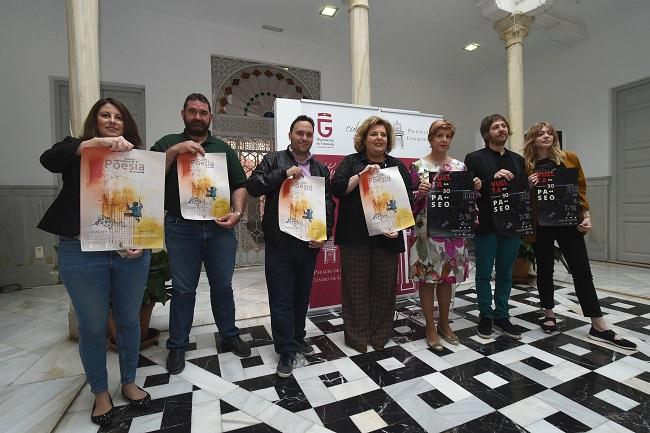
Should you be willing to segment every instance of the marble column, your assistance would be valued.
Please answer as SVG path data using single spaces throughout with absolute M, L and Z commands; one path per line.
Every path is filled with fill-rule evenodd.
M 91 107 L 100 98 L 99 59 L 99 11 L 98 0 L 66 0 L 67 18 L 68 44 L 69 94 L 71 131 L 74 136 L 80 136 L 83 129 L 83 123 Z M 79 336 L 78 325 L 72 304 L 70 303 L 68 316 L 70 337 L 76 340 Z
M 349 15 L 351 46 L 352 86 L 352 101 L 354 104 L 367 105 L 371 105 L 370 78 L 368 14 L 369 10 L 368 0 L 349 0 Z
M 77 136 L 81 134 L 85 117 L 94 103 L 99 99 L 100 93 L 99 66 L 99 11 L 98 0 L 67 0 L 68 59 L 69 67 L 69 83 L 70 115 L 71 125 L 73 134 Z
M 523 149 L 524 135 L 525 132 L 523 122 L 524 121 L 523 104 L 524 91 L 523 82 L 523 39 L 528 35 L 528 31 L 534 20 L 534 17 L 518 13 L 501 19 L 494 24 L 494 27 L 498 32 L 506 47 L 507 75 L 508 115 L 512 134 L 510 138 L 510 148 L 514 151 L 521 153 Z

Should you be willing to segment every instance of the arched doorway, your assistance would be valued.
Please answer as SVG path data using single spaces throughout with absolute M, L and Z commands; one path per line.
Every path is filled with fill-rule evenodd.
M 265 154 L 275 149 L 274 116 L 274 102 L 276 97 L 298 99 L 320 99 L 320 72 L 311 70 L 269 64 L 220 56 L 212 56 L 212 98 L 215 115 L 213 121 L 213 133 L 232 147 L 238 154 L 247 176 L 249 176 Z M 261 223 L 263 207 L 263 199 L 250 198 L 246 215 L 238 226 L 238 239 L 237 266 L 264 265 L 264 243 Z

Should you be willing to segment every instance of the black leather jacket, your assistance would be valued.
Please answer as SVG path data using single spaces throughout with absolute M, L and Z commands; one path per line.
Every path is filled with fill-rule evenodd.
M 266 154 L 250 176 L 245 186 L 249 194 L 254 197 L 266 196 L 262 226 L 266 241 L 271 241 L 276 244 L 280 244 L 289 239 L 296 240 L 293 237 L 281 231 L 279 227 L 278 216 L 278 203 L 281 184 L 286 178 L 286 171 L 290 168 L 298 165 L 289 149 L 280 151 L 270 152 Z M 334 221 L 335 204 L 332 199 L 329 172 L 328 168 L 321 162 L 312 157 L 310 161 L 310 172 L 312 176 L 325 177 L 326 222 L 328 239 L 331 235 Z

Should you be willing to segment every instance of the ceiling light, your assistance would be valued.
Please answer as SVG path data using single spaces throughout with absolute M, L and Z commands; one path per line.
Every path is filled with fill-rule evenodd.
M 320 16 L 321 15 L 329 17 L 333 17 L 336 13 L 338 11 L 338 7 L 331 5 L 325 5 L 321 8 L 320 12 Z
M 480 49 L 480 44 L 472 42 L 473 43 L 468 43 L 463 49 L 469 52 L 471 52 L 477 50 L 479 47 Z
M 282 28 L 269 25 L 263 25 L 262 28 L 270 31 L 277 32 L 283 32 L 284 29 Z

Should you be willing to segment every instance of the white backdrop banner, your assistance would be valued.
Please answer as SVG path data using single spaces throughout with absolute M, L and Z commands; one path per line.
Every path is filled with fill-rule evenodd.
M 393 126 L 395 134 L 395 145 L 391 155 L 402 158 L 417 159 L 430 152 L 430 148 L 427 138 L 429 127 L 434 120 L 443 118 L 439 115 L 426 114 L 415 111 L 402 110 L 309 100 L 298 100 L 277 98 L 275 102 L 276 127 L 276 145 L 278 149 L 284 149 L 288 144 L 288 134 L 291 123 L 298 115 L 304 114 L 315 120 L 314 142 L 311 152 L 316 155 L 336 155 L 343 156 L 354 153 L 353 137 L 359 125 L 368 117 L 374 115 L 381 117 L 390 122 Z

